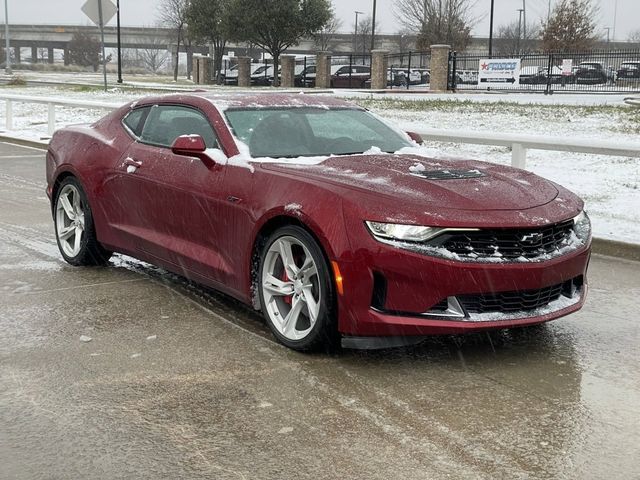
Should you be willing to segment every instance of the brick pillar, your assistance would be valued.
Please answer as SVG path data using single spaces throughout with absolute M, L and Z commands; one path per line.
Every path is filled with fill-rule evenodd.
M 38 63 L 38 51 L 37 47 L 33 46 L 32 45 L 31 50 L 32 63 Z
M 430 91 L 446 91 L 448 84 L 449 54 L 451 47 L 448 45 L 432 45 L 431 50 L 430 77 Z
M 64 65 L 66 66 L 70 65 L 69 49 L 67 45 L 64 49 L 64 55 L 63 53 L 64 59 Z
M 49 47 L 48 50 L 48 62 L 49 64 L 53 64 L 54 62 L 54 48 Z
M 21 63 L 21 49 L 19 46 L 15 46 L 17 47 L 14 47 L 14 55 L 16 65 Z
M 247 87 L 251 86 L 251 57 L 242 56 L 237 58 L 238 64 L 238 87 Z
M 280 59 L 281 63 L 281 86 L 285 88 L 293 88 L 295 81 L 295 55 L 281 55 Z
M 198 78 L 196 79 L 198 83 L 208 85 L 213 83 L 213 58 L 206 56 L 200 56 L 199 59 Z
M 372 50 L 371 79 L 371 88 L 374 89 L 379 90 L 387 88 L 387 77 L 388 59 L 389 51 L 383 50 Z
M 315 87 L 324 89 L 326 88 L 330 88 L 331 84 L 331 52 L 326 51 L 322 51 L 317 53 L 316 62 L 316 78 Z

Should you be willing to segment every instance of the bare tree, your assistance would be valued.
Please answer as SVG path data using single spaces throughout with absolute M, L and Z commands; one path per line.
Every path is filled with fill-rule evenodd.
M 331 17 L 325 26 L 320 30 L 312 34 L 315 46 L 321 51 L 325 51 L 329 49 L 329 44 L 334 38 L 339 29 L 342 27 L 342 21 L 336 17 L 335 13 L 332 9 Z
M 596 41 L 595 33 L 598 8 L 589 0 L 561 0 L 556 5 L 548 21 L 543 22 L 542 31 L 543 46 L 546 51 L 573 50 L 573 51 L 586 50 L 592 49 Z
M 464 50 L 471 41 L 471 28 L 474 22 L 471 13 L 475 0 L 396 0 L 395 16 L 405 29 L 418 35 L 417 47 L 422 50 L 426 50 L 433 44 L 444 43 L 452 46 L 454 50 Z
M 536 42 L 540 36 L 540 30 L 538 24 L 534 23 L 526 25 L 526 29 L 518 20 L 511 23 L 500 27 L 497 32 L 496 53 L 499 55 L 505 55 L 507 56 L 525 54 L 536 50 Z
M 628 40 L 631 43 L 640 44 L 640 29 L 639 29 L 630 33 Z
M 176 40 L 176 49 L 174 61 L 174 81 L 178 80 L 180 47 L 186 36 L 186 28 L 187 12 L 189 4 L 189 0 L 161 0 L 159 7 L 159 19 L 162 24 L 174 31 L 174 37 Z
M 157 48 L 152 46 L 138 50 L 138 55 L 141 66 L 150 72 L 156 74 L 166 65 L 169 59 L 169 55 L 165 45 L 161 45 L 156 37 L 148 44 L 153 45 L 157 44 Z
M 401 53 L 406 52 L 410 50 L 415 47 L 415 36 L 409 31 L 405 29 L 402 29 L 396 32 L 395 42 L 397 47 L 397 51 Z

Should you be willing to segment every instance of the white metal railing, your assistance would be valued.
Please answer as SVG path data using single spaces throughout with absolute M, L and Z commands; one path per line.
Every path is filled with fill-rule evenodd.
M 633 106 L 640 106 L 640 96 L 638 97 L 629 97 L 624 99 L 625 103 L 626 103 Z
M 456 143 L 510 147 L 512 151 L 512 166 L 522 169 L 526 168 L 527 149 L 583 153 L 611 156 L 636 157 L 640 159 L 640 143 L 626 142 L 617 142 L 575 138 L 549 138 L 545 136 L 513 134 L 502 133 L 498 134 L 485 132 L 462 132 L 434 129 L 426 129 L 417 132 L 424 140 L 451 143 Z
M 615 142 L 586 139 L 549 138 L 543 136 L 467 131 L 462 132 L 434 129 L 426 129 L 417 132 L 422 136 L 424 140 L 451 143 L 459 143 L 510 147 L 512 151 L 512 165 L 518 168 L 526 169 L 526 157 L 528 149 L 585 153 L 612 156 L 619 156 L 640 158 L 640 143 L 626 142 Z M 5 126 L 8 131 L 13 130 L 13 103 L 27 103 L 44 104 L 48 106 L 48 131 L 51 136 L 55 130 L 56 120 L 56 106 L 105 110 L 109 111 L 119 108 L 121 104 L 91 101 L 68 100 L 48 97 L 13 95 L 0 95 L 0 101 L 6 102 L 6 113 Z
M 90 101 L 82 101 L 70 100 L 48 97 L 13 95 L 0 95 L 0 101 L 5 101 L 5 128 L 9 131 L 13 130 L 14 123 L 13 120 L 13 109 L 14 103 L 44 104 L 48 106 L 48 131 L 49 135 L 53 134 L 55 130 L 56 120 L 56 106 L 70 107 L 75 108 L 85 108 L 110 111 L 120 107 L 122 105 L 113 103 Z

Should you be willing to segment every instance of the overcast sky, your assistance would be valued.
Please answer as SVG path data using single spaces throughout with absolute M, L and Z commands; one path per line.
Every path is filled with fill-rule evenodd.
M 79 9 L 86 0 L 9 0 L 9 18 L 11 23 L 30 24 L 85 24 L 89 22 Z M 600 5 L 600 13 L 598 21 L 599 29 L 598 34 L 606 38 L 605 27 L 613 27 L 615 6 L 617 3 L 616 39 L 625 41 L 631 31 L 640 28 L 640 0 L 593 0 Z M 160 0 L 121 0 L 122 18 L 123 25 L 141 26 L 152 25 L 157 22 L 156 7 Z M 351 30 L 355 16 L 354 11 L 358 10 L 369 13 L 372 7 L 372 0 L 333 0 L 336 12 L 343 21 L 342 31 L 347 32 Z M 378 16 L 383 33 L 395 33 L 400 27 L 393 14 L 393 7 L 397 2 L 393 0 L 378 0 Z M 495 0 L 496 18 L 496 26 L 518 19 L 517 9 L 522 7 L 522 0 Z M 476 0 L 474 14 L 477 19 L 474 29 L 474 35 L 488 36 L 490 0 Z M 525 0 L 529 22 L 546 16 L 550 0 Z M 4 22 L 4 11 L 1 16 Z M 553 4 L 558 0 L 551 0 Z

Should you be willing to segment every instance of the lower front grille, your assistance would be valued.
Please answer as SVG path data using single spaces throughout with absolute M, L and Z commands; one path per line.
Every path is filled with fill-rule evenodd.
M 545 307 L 552 302 L 556 301 L 563 295 L 568 298 L 572 298 L 577 290 L 581 289 L 583 282 L 583 277 L 581 276 L 572 280 L 559 284 L 535 290 L 489 293 L 470 295 L 458 295 L 457 298 L 461 305 L 467 313 L 471 314 L 490 313 L 509 313 L 530 311 Z

